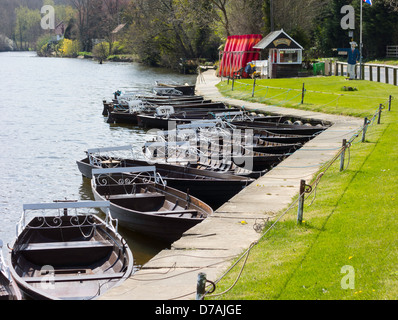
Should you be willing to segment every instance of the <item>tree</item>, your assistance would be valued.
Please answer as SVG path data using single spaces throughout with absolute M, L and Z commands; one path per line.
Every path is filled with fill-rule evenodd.
M 216 37 L 211 28 L 214 20 L 214 12 L 211 5 L 211 1 L 177 0 L 132 0 L 124 15 L 125 22 L 129 24 L 128 38 L 130 46 L 141 58 L 142 60 L 151 65 L 163 65 L 171 67 L 176 67 L 180 61 L 180 58 L 188 59 L 192 59 L 217 55 L 216 50 L 219 44 L 219 40 L 215 41 Z
M 32 10 L 25 6 L 21 6 L 15 9 L 16 19 L 15 35 L 19 45 L 20 50 L 28 50 L 34 43 L 41 33 L 41 29 L 40 24 L 41 16 L 39 10 Z
M 128 0 L 103 0 L 103 22 L 104 27 L 103 31 L 107 40 L 109 44 L 108 49 L 109 47 L 108 55 L 112 55 L 113 46 L 114 40 L 115 42 L 115 37 L 113 32 L 117 26 L 121 24 L 121 20 L 122 14 L 128 4 Z
M 223 26 L 227 37 L 231 35 L 230 25 L 229 21 L 229 17 L 227 12 L 227 8 L 228 0 L 210 0 L 211 3 L 218 9 L 220 13 L 219 16 L 219 20 Z
M 102 2 L 97 0 L 70 0 L 72 5 L 77 11 L 77 16 L 76 20 L 78 31 L 78 37 L 82 46 L 83 51 L 91 51 L 93 45 L 92 40 L 98 38 L 101 34 L 103 28 L 102 11 Z

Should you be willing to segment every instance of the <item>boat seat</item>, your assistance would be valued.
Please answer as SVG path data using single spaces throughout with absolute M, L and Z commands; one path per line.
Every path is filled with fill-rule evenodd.
M 101 247 L 103 248 L 108 247 L 112 248 L 114 246 L 107 242 L 95 241 L 71 241 L 67 242 L 60 242 L 38 243 L 31 243 L 22 249 L 22 251 L 33 251 L 50 250 L 71 249 L 92 248 L 96 248 Z
M 89 265 L 99 261 L 110 255 L 113 250 L 113 246 L 110 242 L 92 241 L 71 241 L 67 242 L 32 243 L 25 247 L 21 248 L 21 252 L 24 257 L 31 262 L 38 265 L 51 265 L 55 267 L 62 267 L 84 265 Z
M 128 199 L 139 198 L 150 198 L 165 197 L 163 194 L 159 193 L 147 192 L 149 193 L 145 193 L 127 194 L 123 194 L 111 195 L 107 198 L 110 200 Z
M 149 192 L 147 193 L 125 194 L 111 195 L 108 199 L 114 204 L 131 210 L 145 212 L 157 211 L 162 207 L 165 201 L 166 197 L 165 195 L 160 193 Z
M 44 279 L 44 276 L 40 277 L 24 277 L 23 280 L 28 283 L 40 283 L 45 280 L 47 281 L 58 282 L 82 281 L 105 280 L 119 279 L 124 277 L 126 273 L 121 273 L 105 274 L 102 273 L 98 274 L 89 274 L 69 275 L 56 276 L 58 275 L 51 276 L 51 279 L 49 279 L 49 275 L 45 275 L 47 279 Z
M 178 215 L 181 217 L 184 215 L 191 215 L 191 218 L 198 218 L 199 212 L 196 210 L 185 210 L 181 211 L 162 211 L 154 213 L 154 215 L 161 216 L 174 215 Z

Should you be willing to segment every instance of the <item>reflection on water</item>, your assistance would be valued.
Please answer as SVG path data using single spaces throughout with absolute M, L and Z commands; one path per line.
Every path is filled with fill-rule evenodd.
M 2 187 L 0 193 L 0 238 L 5 244 L 13 242 L 15 235 L 15 225 L 19 221 L 24 203 L 51 202 L 56 199 L 69 199 L 86 200 L 91 199 L 89 185 L 83 181 L 75 161 L 85 157 L 85 151 L 91 148 L 131 144 L 138 148 L 147 140 L 146 132 L 138 128 L 128 125 L 107 124 L 102 114 L 102 101 L 111 99 L 115 90 L 130 91 L 150 91 L 156 80 L 165 82 L 192 83 L 196 82 L 196 77 L 170 73 L 168 70 L 148 68 L 137 63 L 107 63 L 100 65 L 95 61 L 80 59 L 40 58 L 31 52 L 0 53 L 0 121 L 0 182 Z M 159 245 L 123 230 L 138 263 L 142 264 L 159 251 Z

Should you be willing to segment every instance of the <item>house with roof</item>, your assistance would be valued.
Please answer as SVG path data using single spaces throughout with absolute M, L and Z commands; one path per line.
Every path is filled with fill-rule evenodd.
M 302 67 L 303 47 L 292 38 L 282 29 L 280 30 L 271 32 L 264 38 L 257 43 L 253 48 L 255 50 L 261 50 L 261 56 L 268 55 L 267 72 L 269 78 L 282 78 L 297 77 Z
M 63 21 L 60 22 L 60 23 L 55 26 L 55 31 L 54 29 L 56 40 L 57 41 L 63 40 L 66 28 L 66 27 Z

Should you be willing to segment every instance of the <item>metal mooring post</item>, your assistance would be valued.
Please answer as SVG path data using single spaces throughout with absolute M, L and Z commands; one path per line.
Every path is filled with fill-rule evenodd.
M 305 180 L 301 180 L 300 185 L 299 198 L 298 207 L 298 211 L 297 222 L 300 224 L 302 224 L 303 218 L 303 214 L 304 202 L 305 196 L 306 182 Z
M 301 104 L 305 103 L 304 102 L 305 92 L 305 83 L 303 83 L 302 91 L 302 95 Z
M 392 97 L 390 94 L 389 99 L 389 104 L 388 111 L 391 111 L 392 101 Z
M 340 166 L 340 171 L 341 173 L 344 169 L 345 155 L 346 146 L 347 144 L 347 140 L 345 139 L 343 139 L 343 143 L 342 146 L 343 150 L 341 155 Z
M 378 118 L 378 124 L 382 123 L 381 122 L 381 117 L 383 106 L 381 103 L 379 107 Z
M 368 125 L 368 119 L 366 116 L 364 120 L 364 125 L 362 139 L 362 143 L 365 142 L 366 137 L 366 133 Z
M 254 97 L 256 82 L 256 78 L 254 77 L 253 87 L 252 92 L 252 97 Z
M 203 300 L 204 292 L 205 294 L 206 280 L 206 274 L 204 273 L 199 273 L 198 276 L 197 283 L 197 287 L 196 300 Z

